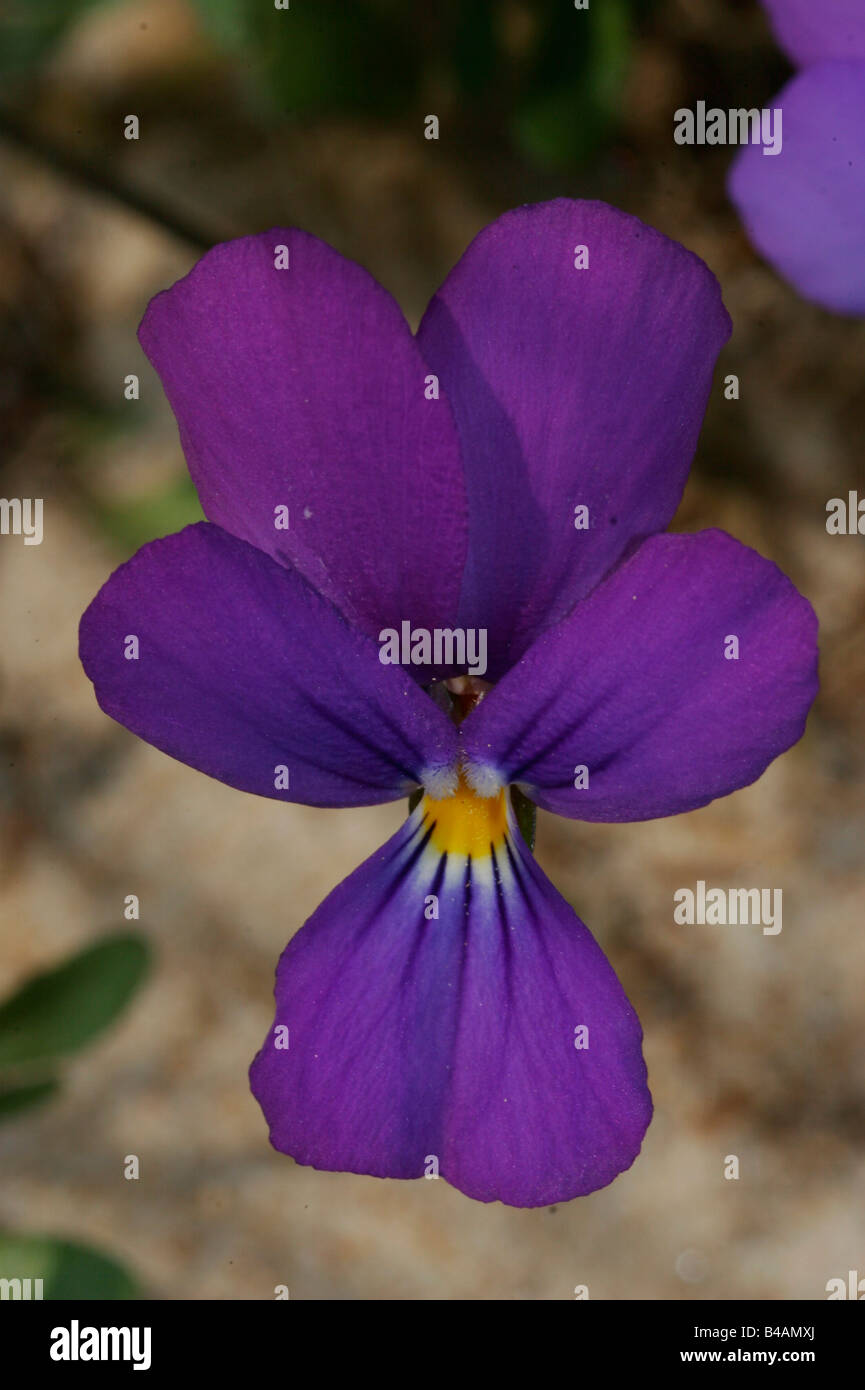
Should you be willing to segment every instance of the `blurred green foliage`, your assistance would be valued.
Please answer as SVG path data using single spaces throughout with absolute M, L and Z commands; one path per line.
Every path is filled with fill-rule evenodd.
M 306 115 L 360 109 L 380 114 L 394 113 L 404 106 L 420 77 L 420 56 L 410 39 L 411 15 L 398 13 L 399 7 L 356 0 L 351 5 L 327 0 L 295 0 L 289 11 L 276 10 L 271 0 L 264 4 L 246 0 L 192 0 L 213 38 L 233 56 L 243 57 L 256 94 L 290 114 Z
M 0 1231 L 0 1279 L 31 1281 L 31 1299 L 34 1294 L 36 1280 L 42 1279 L 42 1297 L 46 1300 L 125 1300 L 142 1296 L 135 1281 L 120 1264 L 96 1250 L 79 1244 L 48 1236 L 25 1236 Z
M 587 10 L 578 10 L 567 0 L 442 0 L 434 6 L 407 5 L 396 0 L 355 0 L 351 5 L 325 0 L 293 0 L 288 11 L 254 0 L 193 0 L 209 32 L 226 51 L 241 58 L 255 97 L 288 115 L 304 118 L 331 111 L 355 111 L 380 118 L 406 115 L 419 123 L 427 113 L 445 122 L 453 111 L 461 131 L 493 132 L 534 163 L 553 168 L 581 162 L 599 145 L 615 117 L 629 56 L 633 16 L 642 0 L 595 0 Z
M 630 51 L 631 17 L 627 0 L 606 0 L 575 20 L 586 19 L 585 32 L 577 43 L 570 32 L 576 17 L 562 5 L 553 5 L 536 58 L 530 88 L 514 113 L 514 135 L 523 152 L 537 164 L 554 167 L 582 163 L 602 141 L 616 116 Z
M 99 0 L 4 0 L 0 10 L 0 77 L 10 77 L 26 72 L 39 64 L 52 49 L 65 30 L 85 11 L 97 4 Z
M 584 162 L 614 128 L 630 53 L 635 19 L 651 0 L 590 0 L 589 8 L 577 10 L 571 0 L 439 0 L 431 6 L 394 0 L 291 0 L 289 9 L 277 9 L 272 0 L 188 0 L 217 49 L 223 53 L 262 119 L 309 120 L 335 113 L 412 122 L 418 131 L 425 115 L 436 114 L 452 139 L 507 149 L 542 167 L 561 168 Z M 100 0 L 9 0 L 0 10 L 0 75 L 27 83 L 67 29 Z
M 186 525 L 206 519 L 190 476 L 183 472 L 168 486 L 152 494 L 140 495 L 128 501 L 110 504 L 93 496 L 91 502 L 102 529 L 122 550 L 130 554 L 149 541 L 182 530 Z
M 59 1092 L 59 1083 L 53 1079 L 20 1085 L 0 1084 L 0 1122 L 14 1117 L 21 1112 L 43 1103 Z

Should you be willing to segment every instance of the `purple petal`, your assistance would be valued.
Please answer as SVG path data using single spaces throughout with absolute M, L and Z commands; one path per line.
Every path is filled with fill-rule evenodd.
M 432 301 L 417 336 L 426 358 L 445 386 L 459 429 L 469 496 L 470 553 L 461 607 L 463 625 L 488 627 L 492 644 L 491 677 L 498 677 L 522 652 L 539 629 L 557 620 L 599 581 L 632 539 L 666 528 L 679 502 L 706 405 L 716 356 L 731 329 L 716 280 L 697 257 L 632 217 L 601 203 L 560 200 L 510 211 L 479 234 Z M 575 247 L 588 248 L 589 269 L 575 269 Z M 577 529 L 577 506 L 588 507 L 588 529 Z
M 388 1177 L 418 1178 L 433 1168 L 470 1197 L 524 1207 L 562 1201 L 603 1187 L 633 1162 L 652 1114 L 638 1020 L 601 949 L 534 862 L 513 826 L 484 854 L 443 853 L 428 805 L 420 806 L 393 839 L 335 890 L 286 948 L 277 972 L 275 1025 L 250 1069 L 253 1090 L 269 1122 L 272 1144 L 305 1165 Z M 436 895 L 440 916 L 427 920 L 424 906 Z
M 310 235 L 294 230 L 275 230 L 215 247 L 179 283 L 152 301 L 140 329 L 142 345 L 159 373 L 177 419 L 189 467 L 208 519 L 296 569 L 370 636 L 405 619 L 428 629 L 453 620 L 466 549 L 465 490 L 454 427 L 446 400 L 426 400 L 425 379 L 429 372 L 396 302 L 367 272 Z M 276 529 L 277 507 L 288 507 L 289 529 Z M 289 268 L 275 268 L 280 245 L 288 248 Z
M 865 62 L 824 62 L 795 76 L 771 104 L 783 109 L 783 137 L 781 153 L 767 157 L 756 144 L 744 147 L 735 160 L 729 175 L 729 193 L 756 248 L 803 296 L 839 313 L 865 315 Z
M 645 820 L 691 810 L 756 780 L 772 760 L 799 739 L 817 689 L 816 619 L 810 606 L 777 567 L 721 531 L 651 538 L 564 621 L 539 639 L 523 659 L 468 717 L 461 729 L 470 782 L 488 787 L 493 780 L 519 783 L 538 804 L 557 813 L 589 821 Z
M 763 0 L 778 41 L 797 65 L 804 66 L 825 59 L 865 58 L 865 6 L 861 0 L 816 0 Z
M 167 754 L 232 786 L 264 796 L 322 806 L 366 805 L 398 799 L 420 781 L 439 784 L 455 761 L 456 730 L 403 669 L 381 665 L 376 644 L 349 627 L 335 609 L 294 573 L 214 525 L 201 523 L 145 546 L 110 578 L 81 619 L 80 656 L 104 712 Z M 138 659 L 127 659 L 131 636 L 138 639 Z

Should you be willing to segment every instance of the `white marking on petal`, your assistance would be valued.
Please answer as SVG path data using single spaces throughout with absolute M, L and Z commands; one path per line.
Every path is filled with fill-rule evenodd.
M 479 797 L 488 798 L 498 795 L 503 785 L 502 781 L 495 769 L 490 765 L 468 764 L 464 767 L 464 775 L 468 784 Z
M 421 780 L 427 794 L 434 800 L 441 800 L 454 795 L 457 789 L 459 780 L 458 769 L 454 766 L 449 767 L 431 768 L 425 770 L 422 775 Z

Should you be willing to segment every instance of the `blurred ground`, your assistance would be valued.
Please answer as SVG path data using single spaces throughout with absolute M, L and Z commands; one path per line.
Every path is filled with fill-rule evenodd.
M 865 1268 L 865 1035 L 863 1031 L 863 618 L 865 586 L 861 538 L 826 536 L 825 501 L 865 485 L 862 467 L 864 327 L 803 304 L 751 251 L 722 192 L 727 151 L 678 149 L 671 141 L 671 111 L 700 97 L 765 102 L 786 71 L 754 6 L 669 0 L 646 20 L 627 82 L 622 126 L 611 146 L 580 174 L 549 175 L 392 125 L 332 117 L 308 127 L 264 122 L 181 0 L 90 10 L 57 47 L 38 78 L 39 130 L 134 184 L 215 239 L 294 221 L 366 264 L 401 301 L 412 321 L 475 231 L 509 205 L 558 193 L 605 197 L 686 243 L 719 275 L 736 331 L 722 358 L 698 456 L 677 526 L 721 525 L 777 561 L 812 600 L 822 623 L 822 692 L 804 741 L 747 791 L 688 816 L 639 826 L 585 826 L 541 817 L 538 858 L 602 943 L 642 1019 L 656 1116 L 639 1161 L 608 1189 L 569 1205 L 529 1213 L 473 1203 L 441 1182 L 402 1183 L 307 1171 L 271 1151 L 245 1072 L 272 1019 L 272 973 L 282 946 L 326 893 L 398 825 L 402 807 L 327 813 L 258 801 L 213 783 L 150 749 L 102 717 L 76 658 L 77 618 L 113 567 L 183 505 L 183 464 L 173 419 L 133 334 L 148 298 L 190 268 L 197 249 L 10 138 L 0 138 L 0 299 L 4 312 L 4 496 L 45 496 L 45 543 L 0 540 L 3 793 L 1 989 L 122 921 L 123 896 L 136 892 L 158 964 L 147 988 L 109 1039 L 70 1067 L 63 1098 L 0 1134 L 0 1224 L 86 1238 L 123 1257 L 157 1298 L 260 1299 L 284 1283 L 296 1299 L 568 1299 L 580 1282 L 598 1299 L 824 1298 L 827 1279 Z M 784 890 L 784 931 L 674 926 L 672 892 L 701 878 L 718 885 L 759 883 Z M 140 111 L 147 137 L 127 146 L 117 135 L 126 111 Z M 720 384 L 728 371 L 741 376 L 741 400 L 725 402 Z M 122 377 L 141 374 L 141 402 L 123 402 Z M 141 1181 L 123 1180 L 125 1154 L 141 1157 Z M 723 1180 L 725 1155 L 739 1155 L 741 1180 Z

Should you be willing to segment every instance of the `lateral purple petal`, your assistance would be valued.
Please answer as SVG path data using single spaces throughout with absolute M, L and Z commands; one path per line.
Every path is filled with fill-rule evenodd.
M 826 59 L 865 58 L 865 6 L 860 0 L 782 0 L 762 0 L 778 41 L 796 65 L 804 66 Z
M 417 336 L 426 359 L 443 384 L 456 418 L 467 477 L 470 549 L 461 607 L 463 625 L 490 629 L 491 679 L 500 676 L 542 628 L 559 619 L 598 582 L 634 539 L 666 528 L 680 500 L 708 398 L 715 359 L 731 328 L 716 279 L 696 256 L 636 219 L 602 203 L 559 200 L 509 211 L 479 234 L 431 302 Z
M 518 782 L 539 805 L 560 814 L 588 821 L 626 821 L 650 819 L 692 810 L 756 780 L 771 761 L 800 738 L 817 688 L 816 618 L 809 604 L 776 566 L 719 530 L 651 538 L 560 625 L 539 639 L 511 673 L 486 698 L 461 726 L 469 782 L 489 782 L 491 768 L 502 782 Z
M 141 343 L 159 373 L 177 419 L 190 471 L 209 519 L 298 571 L 370 636 L 405 619 L 427 629 L 453 622 L 466 549 L 465 490 L 454 427 L 446 399 L 427 399 L 427 368 L 396 301 L 363 269 L 311 235 L 292 229 L 276 229 L 215 247 L 183 279 L 151 302 L 140 329 Z
M 766 157 L 756 145 L 743 147 L 732 166 L 727 186 L 755 248 L 806 298 L 840 314 L 865 315 L 865 60 L 823 62 L 796 75 L 771 104 L 783 110 L 783 139 L 781 153 Z
M 80 656 L 104 712 L 165 753 L 235 788 L 273 798 L 320 806 L 366 805 L 398 799 L 423 779 L 439 777 L 455 764 L 456 730 L 403 669 L 380 664 L 376 644 L 356 631 L 297 574 L 212 524 L 201 523 L 147 545 L 112 575 L 84 614 L 80 631 Z
M 490 856 L 480 859 L 436 852 L 427 814 L 421 806 L 387 844 L 335 890 L 288 945 L 277 970 L 275 1024 L 251 1068 L 251 1085 L 269 1123 L 272 1144 L 302 1165 L 404 1179 L 438 1174 L 472 1198 L 529 1207 L 570 1199 L 604 1186 L 633 1162 L 652 1114 L 638 1020 L 605 956 L 582 923 L 543 875 L 513 828 Z M 438 919 L 424 915 L 432 894 L 438 901 Z

